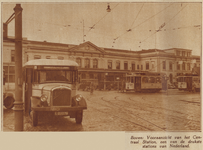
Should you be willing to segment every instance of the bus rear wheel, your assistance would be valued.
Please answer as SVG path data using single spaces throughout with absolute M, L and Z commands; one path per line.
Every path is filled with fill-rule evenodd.
M 15 102 L 14 98 L 9 96 L 10 97 L 7 97 L 4 101 L 4 106 L 8 109 L 9 109 L 13 108 L 14 104 L 14 100 Z

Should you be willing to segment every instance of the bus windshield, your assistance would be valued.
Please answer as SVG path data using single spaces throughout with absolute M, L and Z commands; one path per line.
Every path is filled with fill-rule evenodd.
M 76 78 L 76 71 L 68 70 L 35 70 L 34 73 L 34 82 L 40 83 L 53 82 L 60 82 L 71 83 L 75 82 Z

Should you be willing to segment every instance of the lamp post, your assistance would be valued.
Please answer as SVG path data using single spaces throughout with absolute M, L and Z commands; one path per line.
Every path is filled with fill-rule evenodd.
M 23 109 L 22 92 L 22 10 L 23 10 L 20 4 L 16 4 L 15 9 L 14 7 L 15 15 L 15 101 L 14 105 L 15 117 L 15 131 L 23 131 Z

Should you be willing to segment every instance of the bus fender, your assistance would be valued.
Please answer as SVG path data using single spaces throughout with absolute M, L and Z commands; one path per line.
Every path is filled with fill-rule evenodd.
M 41 107 L 41 102 L 40 97 L 32 96 L 31 99 L 31 107 Z
M 79 94 L 75 95 L 72 99 L 72 106 L 80 106 L 87 107 L 86 101 L 84 97 L 82 95 Z

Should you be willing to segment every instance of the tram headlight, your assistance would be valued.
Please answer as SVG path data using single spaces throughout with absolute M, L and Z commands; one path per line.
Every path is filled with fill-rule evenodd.
M 47 101 L 48 97 L 46 94 L 43 94 L 41 97 L 41 101 L 43 102 Z

